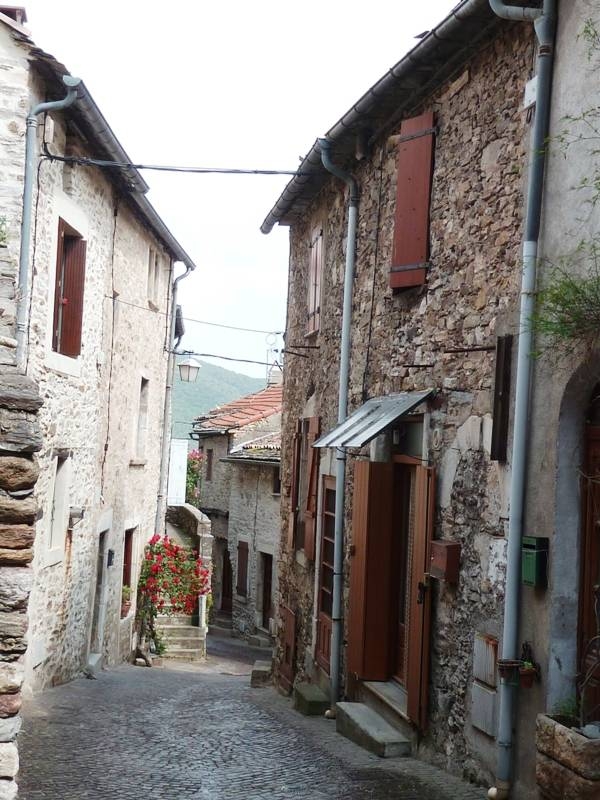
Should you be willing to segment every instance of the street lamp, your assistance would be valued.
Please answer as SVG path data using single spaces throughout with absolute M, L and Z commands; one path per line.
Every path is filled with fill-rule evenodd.
M 187 360 L 183 361 L 178 364 L 180 376 L 182 382 L 195 382 L 201 365 L 192 358 L 188 358 Z

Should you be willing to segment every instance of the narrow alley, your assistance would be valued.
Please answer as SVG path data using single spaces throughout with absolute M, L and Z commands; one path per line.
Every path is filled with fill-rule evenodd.
M 205 665 L 148 669 L 126 666 L 100 673 L 96 680 L 81 679 L 38 695 L 27 706 L 20 742 L 23 767 L 20 778 L 20 797 L 24 800 L 85 800 L 121 800 L 144 797 L 168 800 L 264 800 L 343 800 L 434 800 L 480 800 L 485 791 L 469 787 L 428 765 L 409 759 L 379 759 L 336 734 L 334 724 L 324 719 L 303 717 L 291 708 L 291 702 L 271 688 L 251 689 L 249 683 L 251 653 L 234 642 L 216 641 Z

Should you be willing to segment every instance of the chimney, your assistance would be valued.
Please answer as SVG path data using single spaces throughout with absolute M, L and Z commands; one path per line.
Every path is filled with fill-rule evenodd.
M 24 25 L 27 21 L 27 16 L 25 8 L 21 6 L 11 5 L 0 5 L 0 13 L 11 18 L 20 25 Z

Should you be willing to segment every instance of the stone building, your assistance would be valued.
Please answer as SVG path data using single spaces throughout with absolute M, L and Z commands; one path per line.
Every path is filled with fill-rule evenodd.
M 195 266 L 145 198 L 148 187 L 139 173 L 130 167 L 106 169 L 80 163 L 85 157 L 129 164 L 130 160 L 82 82 L 70 79 L 65 66 L 37 48 L 25 27 L 25 10 L 11 6 L 0 6 L 0 79 L 3 101 L 0 113 L 1 228 L 0 269 L 0 407 L 3 415 L 1 457 L 5 465 L 2 528 L 2 661 L 9 672 L 1 687 L 9 693 L 2 712 L 0 797 L 13 797 L 17 789 L 3 760 L 17 726 L 8 718 L 18 710 L 18 692 L 24 672 L 27 688 L 35 689 L 71 679 L 87 665 L 112 664 L 130 656 L 134 642 L 135 589 L 141 553 L 157 522 L 163 528 L 166 467 L 162 453 L 168 413 L 167 376 L 173 339 L 174 264 L 182 261 L 187 271 Z M 122 609 L 122 586 L 132 586 L 133 604 L 126 614 Z M 26 139 L 33 167 L 26 173 Z M 26 655 L 23 636 L 28 626 Z
M 291 228 L 286 348 L 311 346 L 285 362 L 282 430 L 282 530 L 279 573 L 278 681 L 288 690 L 308 680 L 334 695 L 370 705 L 406 735 L 419 755 L 478 782 L 492 782 L 503 746 L 497 734 L 502 692 L 515 692 L 499 675 L 505 619 L 508 570 L 515 574 L 520 606 L 519 654 L 526 643 L 542 679 L 519 696 L 513 777 L 515 797 L 535 796 L 535 715 L 576 693 L 578 623 L 585 595 L 579 581 L 580 558 L 562 560 L 566 548 L 581 554 L 577 474 L 582 465 L 582 426 L 600 376 L 588 357 L 558 367 L 541 358 L 534 366 L 535 386 L 526 432 L 529 458 L 523 528 L 511 556 L 508 545 L 511 510 L 519 505 L 510 495 L 513 457 L 514 388 L 521 362 L 533 348 L 519 354 L 519 315 L 525 199 L 534 162 L 547 157 L 548 169 L 540 250 L 548 260 L 564 252 L 566 231 L 581 225 L 581 205 L 563 208 L 573 174 L 584 178 L 586 159 L 576 153 L 576 169 L 560 154 L 530 147 L 536 120 L 535 68 L 553 51 L 554 3 L 514 13 L 515 23 L 498 17 L 487 0 L 465 0 L 376 84 L 313 147 L 261 226 L 265 234 L 277 223 Z M 580 38 L 591 5 L 583 1 L 559 4 L 552 124 L 558 134 L 565 114 L 582 113 L 582 88 L 576 77 L 585 62 L 585 42 Z M 347 410 L 338 408 L 343 311 L 350 326 Z M 537 563 L 550 542 L 548 589 L 520 569 L 521 547 L 530 548 L 524 563 Z M 335 584 L 340 587 L 342 629 L 336 644 Z M 342 301 L 354 244 L 356 256 L 348 304 Z M 543 14 L 536 33 L 526 21 Z M 340 676 L 330 673 L 339 651 Z M 335 564 L 336 541 L 343 560 Z
M 280 524 L 279 497 L 279 462 L 282 386 L 274 383 L 272 374 L 269 386 L 260 392 L 236 400 L 215 409 L 195 422 L 193 434 L 204 457 L 200 485 L 200 508 L 211 520 L 214 539 L 212 592 L 215 612 L 231 618 L 233 628 L 239 635 L 269 634 L 272 629 L 275 612 L 277 571 L 276 558 Z

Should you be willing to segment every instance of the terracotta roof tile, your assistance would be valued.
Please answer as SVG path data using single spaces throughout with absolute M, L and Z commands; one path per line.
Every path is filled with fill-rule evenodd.
M 261 391 L 241 398 L 211 410 L 205 415 L 196 418 L 194 427 L 197 432 L 238 429 L 255 422 L 263 420 L 280 412 L 282 407 L 282 385 L 268 387 Z

